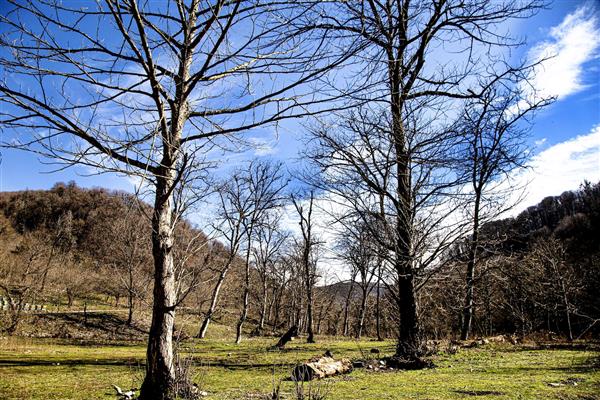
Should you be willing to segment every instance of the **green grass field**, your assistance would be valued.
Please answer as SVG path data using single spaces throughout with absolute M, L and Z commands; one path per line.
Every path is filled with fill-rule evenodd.
M 327 394 L 327 399 L 600 399 L 600 353 L 589 349 L 575 348 L 542 350 L 532 346 L 490 345 L 470 349 L 462 349 L 453 355 L 441 353 L 433 358 L 437 368 L 417 371 L 375 372 L 359 368 L 350 374 L 327 379 L 313 383 L 311 389 Z M 2 338 L 0 342 L 0 399 L 105 399 L 114 398 L 111 387 L 113 383 L 125 388 L 138 387 L 143 376 L 144 344 L 139 342 L 79 342 L 72 339 L 46 339 Z M 279 384 L 285 398 L 294 399 L 295 383 L 286 379 L 293 365 L 330 349 L 336 357 L 360 358 L 373 347 L 381 349 L 382 355 L 393 351 L 393 343 L 343 340 L 321 337 L 318 344 L 308 345 L 301 340 L 293 341 L 284 352 L 265 350 L 275 340 L 264 338 L 247 339 L 237 346 L 224 334 L 213 334 L 210 339 L 187 341 L 181 347 L 181 352 L 194 359 L 195 366 L 195 381 L 209 394 L 208 399 L 263 399 Z M 547 383 L 560 383 L 570 378 L 578 378 L 578 384 L 553 387 Z

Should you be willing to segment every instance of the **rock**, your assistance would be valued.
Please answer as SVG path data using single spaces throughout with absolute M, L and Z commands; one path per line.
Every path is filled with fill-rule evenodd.
M 364 368 L 365 366 L 365 365 L 364 361 L 360 360 L 356 360 L 355 362 L 354 360 L 352 364 L 353 368 Z
M 380 354 L 380 350 L 377 348 L 372 348 L 370 351 L 371 354 Z

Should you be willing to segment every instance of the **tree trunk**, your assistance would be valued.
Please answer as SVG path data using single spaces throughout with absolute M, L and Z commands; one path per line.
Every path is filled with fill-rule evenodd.
M 555 266 L 555 270 L 558 277 L 562 293 L 562 298 L 565 309 L 565 313 L 567 325 L 567 336 L 569 341 L 573 341 L 573 337 L 571 319 L 570 315 L 569 304 L 566 287 L 563 279 L 557 266 Z
M 307 343 L 315 343 L 313 328 L 313 323 L 312 300 L 312 290 L 308 290 L 307 309 Z
M 251 238 L 252 226 L 249 231 L 248 238 L 248 247 L 246 255 L 245 266 L 245 271 L 244 290 L 243 297 L 242 312 L 239 320 L 236 327 L 236 344 L 240 344 L 242 337 L 242 333 L 243 325 L 247 317 L 248 311 L 249 300 L 250 268 L 250 261 L 249 263 L 250 253 Z
M 128 315 L 127 324 L 129 327 L 132 323 L 133 313 L 133 306 L 134 308 L 133 301 L 134 296 L 133 285 L 133 271 L 131 267 L 129 269 L 129 280 L 128 301 Z
M 74 300 L 74 296 L 73 292 L 69 289 L 66 290 L 66 291 L 68 303 L 67 302 L 67 307 L 70 308 L 72 307 Z
M 147 349 L 146 374 L 141 390 L 140 400 L 171 400 L 176 397 L 175 388 L 175 375 L 174 358 L 172 342 L 176 297 L 174 266 L 172 251 L 174 240 L 172 225 L 172 215 L 169 189 L 174 179 L 165 178 L 159 175 L 157 179 L 156 194 L 152 224 L 152 246 L 154 262 L 154 279 L 152 319 Z M 173 170 L 168 170 L 165 175 L 169 174 Z
M 399 261 L 401 264 L 401 273 L 398 274 L 398 295 L 397 304 L 400 317 L 400 324 L 395 356 L 407 360 L 416 360 L 420 358 L 423 350 L 419 319 L 417 309 L 416 297 L 414 288 L 413 273 L 407 271 L 408 268 L 405 262 Z
M 413 254 L 412 246 L 413 242 L 412 230 L 413 226 L 413 199 L 410 163 L 410 159 L 402 116 L 404 101 L 402 97 L 404 90 L 400 74 L 401 60 L 397 58 L 393 50 L 388 53 L 388 68 L 390 87 L 392 126 L 395 155 L 395 162 L 397 186 L 396 191 L 397 202 L 396 211 L 395 231 L 396 263 L 395 268 L 398 290 L 396 301 L 400 318 L 395 356 L 402 359 L 415 360 L 419 359 L 422 354 L 422 342 L 419 319 L 417 311 L 417 302 L 414 285 Z
M 346 298 L 344 308 L 343 329 L 343 336 L 347 336 L 348 334 L 348 327 L 349 317 L 348 319 L 349 311 L 349 305 L 354 284 L 354 275 L 351 280 L 350 285 L 350 287 Z
M 479 222 L 480 200 L 481 196 L 479 191 L 476 191 L 475 206 L 474 205 L 473 235 L 470 245 L 466 279 L 466 291 L 463 320 L 461 332 L 461 340 L 467 340 L 471 331 L 474 303 L 474 278 L 476 262 L 479 231 Z
M 262 295 L 263 295 L 261 312 L 260 314 L 259 329 L 261 333 L 264 329 L 264 326 L 267 313 L 268 299 L 268 291 L 266 275 L 264 281 L 263 279 L 262 288 Z
M 128 314 L 127 325 L 130 326 L 131 326 L 133 317 L 133 296 L 131 295 L 129 295 L 128 302 Z
M 360 339 L 362 335 L 364 327 L 364 322 L 366 311 L 367 300 L 368 292 L 368 288 L 362 287 L 362 292 L 361 305 L 359 315 L 359 321 L 356 333 L 356 339 Z
M 223 284 L 229 268 L 227 265 L 221 272 L 212 293 L 211 302 L 208 310 L 202 323 L 197 337 L 201 339 L 205 337 L 209 324 L 214 313 L 217 305 L 220 291 Z
M 376 300 L 376 332 L 378 342 L 383 340 L 381 333 L 380 309 L 380 296 L 381 274 L 381 267 L 378 268 L 378 273 Z

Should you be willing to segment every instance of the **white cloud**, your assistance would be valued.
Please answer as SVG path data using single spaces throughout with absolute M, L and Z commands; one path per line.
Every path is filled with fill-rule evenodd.
M 535 69 L 532 83 L 539 97 L 544 98 L 556 95 L 559 99 L 582 90 L 586 87 L 583 71 L 583 65 L 594 58 L 600 45 L 600 29 L 598 25 L 598 19 L 592 6 L 580 6 L 572 13 L 566 16 L 561 23 L 550 30 L 550 40 L 538 44 L 529 51 L 528 58 L 533 62 L 548 59 Z
M 518 207 L 514 208 L 511 213 L 515 215 L 527 207 L 537 204 L 545 197 L 558 195 L 567 190 L 576 190 L 584 180 L 595 182 L 600 181 L 600 124 L 592 129 L 590 133 L 576 137 L 554 145 L 541 152 L 532 158 L 528 168 L 517 175 L 514 183 L 525 188 L 525 197 Z
M 276 140 L 269 140 L 262 138 L 254 137 L 247 139 L 254 151 L 254 155 L 259 157 L 262 156 L 271 155 L 277 153 L 276 143 L 277 144 Z

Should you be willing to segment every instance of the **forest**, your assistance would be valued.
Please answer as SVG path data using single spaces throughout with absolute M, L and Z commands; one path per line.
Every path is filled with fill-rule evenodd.
M 593 146 L 574 146 L 600 133 L 594 116 L 585 120 L 594 127 L 587 137 L 578 134 L 593 96 L 565 109 L 564 97 L 590 88 L 581 71 L 594 71 L 599 14 L 594 4 L 579 4 L 552 27 L 539 16 L 564 6 L 540 0 L 315 1 L 259 0 L 100 0 L 88 3 L 53 0 L 7 0 L 0 5 L 0 168 L 15 190 L 0 192 L 0 398 L 69 399 L 113 397 L 134 400 L 293 398 L 297 400 L 407 398 L 596 398 L 598 385 L 600 189 Z M 544 154 L 570 144 L 560 191 L 538 186 L 531 178 L 551 182 L 538 165 Z M 38 164 L 47 167 L 49 180 L 39 186 Z M 80 184 L 94 176 L 108 188 Z M 564 172 L 545 163 L 558 183 Z M 53 176 L 73 176 L 75 180 L 57 184 Z M 555 143 L 544 150 L 544 129 Z
M 3 330 L 12 334 L 18 332 L 20 320 L 27 317 L 24 304 L 46 304 L 51 310 L 100 301 L 127 308 L 126 324 L 131 325 L 145 314 L 152 299 L 150 263 L 152 252 L 145 215 L 133 204 L 141 204 L 133 195 L 101 189 L 80 189 L 73 183 L 58 183 L 51 190 L 2 193 L 0 204 L 2 223 L 2 294 L 11 306 L 3 316 Z M 244 252 L 233 254 L 229 245 L 209 238 L 183 219 L 177 229 L 177 270 L 182 272 L 180 306 L 204 320 L 196 332 L 199 338 L 205 337 L 211 319 L 236 326 L 242 313 L 247 313 L 245 330 L 252 335 L 273 335 L 295 325 L 301 333 L 308 333 L 308 291 L 312 291 L 313 332 L 318 335 L 387 338 L 395 337 L 393 294 L 386 287 L 383 268 L 364 254 L 368 248 L 362 237 L 340 239 L 343 270 L 338 275 L 316 267 L 306 276 L 298 246 L 300 237 L 259 230 L 249 256 L 248 300 L 244 299 L 246 288 Z M 600 305 L 596 291 L 600 284 L 598 261 L 600 254 L 600 184 L 586 183 L 578 190 L 547 198 L 512 218 L 490 221 L 481 227 L 472 333 L 476 337 L 504 334 L 525 337 L 534 333 L 561 336 L 570 339 L 598 336 Z M 424 338 L 459 338 L 464 321 L 465 273 L 467 267 L 469 237 L 463 237 L 451 249 L 431 280 L 432 270 L 421 276 L 419 295 Z

